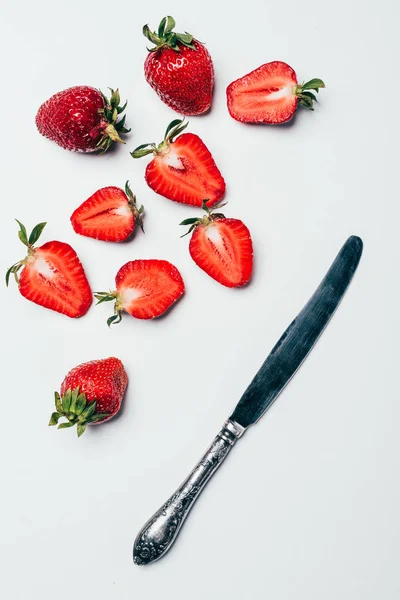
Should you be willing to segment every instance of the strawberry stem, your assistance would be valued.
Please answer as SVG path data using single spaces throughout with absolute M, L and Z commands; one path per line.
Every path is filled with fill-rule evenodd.
M 185 130 L 189 123 L 188 120 L 186 123 L 184 119 L 174 119 L 168 126 L 165 133 L 163 143 L 173 142 L 173 140 Z
M 109 88 L 111 93 L 110 99 L 99 90 L 102 96 L 104 103 L 104 107 L 99 109 L 99 113 L 104 115 L 104 122 L 100 127 L 100 132 L 101 136 L 96 145 L 102 153 L 105 153 L 114 142 L 125 143 L 119 134 L 124 134 L 131 131 L 125 127 L 126 114 L 119 121 L 119 116 L 125 109 L 127 105 L 127 101 L 123 106 L 120 106 L 120 96 L 118 88 L 115 92 L 112 88 Z
M 135 150 L 130 153 L 133 158 L 140 158 L 149 154 L 157 155 L 166 153 L 170 145 L 178 135 L 179 135 L 185 130 L 189 123 L 182 119 L 174 119 L 168 126 L 165 133 L 163 141 L 160 144 L 150 143 L 140 145 Z
M 18 236 L 21 242 L 28 248 L 28 252 L 26 257 L 13 265 L 7 270 L 5 278 L 7 288 L 8 287 L 11 274 L 13 274 L 17 285 L 19 285 L 19 280 L 18 273 L 21 268 L 26 264 L 28 258 L 34 254 L 34 245 L 38 240 L 47 222 L 38 223 L 33 229 L 28 237 L 27 231 L 25 226 L 17 219 L 15 219 L 18 224 L 20 228 L 18 232 Z
M 143 26 L 143 35 L 156 46 L 153 48 L 148 48 L 148 52 L 155 52 L 163 48 L 170 48 L 179 53 L 182 45 L 196 51 L 196 47 L 193 42 L 195 41 L 193 36 L 186 32 L 184 34 L 173 32 L 175 25 L 175 20 L 170 16 L 162 18 L 157 31 L 152 32 L 147 24 Z
M 114 308 L 114 314 L 107 319 L 107 324 L 109 328 L 112 324 L 116 324 L 122 321 L 122 317 L 123 305 L 120 297 L 117 290 L 113 291 L 107 292 L 98 292 L 94 293 L 94 297 L 98 300 L 96 305 L 106 302 L 111 301 L 115 301 Z
M 312 90 L 318 93 L 320 88 L 325 88 L 325 83 L 321 79 L 315 78 L 301 85 L 297 85 L 295 89 L 295 95 L 297 96 L 299 104 L 311 110 L 314 110 L 313 105 L 314 102 L 317 102 L 317 98 L 314 93 L 309 90 Z
M 129 185 L 129 181 L 126 181 L 125 188 L 125 192 L 127 196 L 128 200 L 129 206 L 134 216 L 134 220 L 140 227 L 144 234 L 143 220 L 144 206 L 142 205 L 138 209 L 136 202 L 136 197 L 133 193 Z
M 221 218 L 225 218 L 225 215 L 221 213 L 214 213 L 215 209 L 221 208 L 227 204 L 226 202 L 221 202 L 215 205 L 211 209 L 206 205 L 209 199 L 205 199 L 202 203 L 202 207 L 207 214 L 202 217 L 189 218 L 182 221 L 180 224 L 184 226 L 190 225 L 189 230 L 184 234 L 180 237 L 182 238 L 189 234 L 200 225 L 206 226 L 208 225 L 217 219 Z

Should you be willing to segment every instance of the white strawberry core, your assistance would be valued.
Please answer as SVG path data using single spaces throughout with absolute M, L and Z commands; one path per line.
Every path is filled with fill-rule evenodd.
M 275 101 L 284 98 L 288 98 L 293 96 L 294 94 L 294 90 L 293 86 L 286 86 L 274 92 L 272 92 L 266 95 L 266 100 L 269 101 Z
M 121 206 L 113 210 L 112 212 L 117 215 L 125 216 L 129 215 L 131 211 L 128 205 L 121 205 Z
M 139 298 L 144 295 L 144 290 L 140 289 L 131 288 L 127 288 L 122 291 L 122 302 L 124 306 L 128 306 L 132 303 L 131 302 Z
M 37 258 L 34 263 L 34 267 L 38 273 L 42 275 L 47 278 L 51 278 L 55 276 L 54 270 L 52 269 L 50 265 L 45 259 L 41 258 Z
M 175 169 L 184 170 L 185 168 L 180 158 L 172 147 L 170 147 L 170 149 L 168 153 L 163 156 L 164 160 L 167 165 Z
M 216 246 L 220 248 L 224 246 L 223 240 L 219 230 L 218 226 L 211 224 L 207 226 L 206 231 L 206 235 L 211 242 Z

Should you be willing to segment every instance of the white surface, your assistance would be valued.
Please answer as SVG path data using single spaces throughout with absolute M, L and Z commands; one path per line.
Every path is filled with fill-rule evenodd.
M 0 595 L 8 600 L 39 598 L 117 600 L 136 598 L 263 600 L 396 600 L 400 593 L 399 459 L 400 455 L 398 377 L 399 292 L 398 125 L 398 6 L 394 1 L 268 2 L 251 0 L 230 9 L 209 0 L 196 4 L 180 1 L 126 2 L 37 0 L 31 3 L 2 2 L 0 25 L 2 65 L 2 246 L 0 272 L 24 255 L 13 217 L 30 226 L 47 219 L 43 240 L 58 239 L 72 243 L 84 263 L 93 290 L 108 290 L 120 265 L 136 257 L 164 257 L 179 267 L 187 285 L 187 294 L 165 319 L 145 323 L 127 317 L 109 332 L 105 323 L 111 306 L 93 307 L 85 318 L 74 321 L 31 304 L 19 295 L 15 286 L 0 287 L 2 315 L 1 550 Z M 216 81 L 213 109 L 209 115 L 190 119 L 190 129 L 205 139 L 228 183 L 226 214 L 243 219 L 251 230 L 255 248 L 255 275 L 249 288 L 232 291 L 219 286 L 192 263 L 177 223 L 196 212 L 152 194 L 142 178 L 147 160 L 133 161 L 127 151 L 144 142 L 159 141 L 169 121 L 176 117 L 146 84 L 142 73 L 146 42 L 140 31 L 146 21 L 155 27 L 166 11 L 175 16 L 179 27 L 206 41 L 215 63 Z M 352 287 L 315 350 L 267 416 L 245 436 L 197 504 L 172 552 L 149 569 L 132 565 L 132 542 L 139 528 L 188 473 L 212 439 L 280 334 L 312 293 L 347 236 L 354 233 L 364 237 L 365 253 Z M 54 92 L 79 83 L 105 88 L 119 86 L 123 99 L 128 98 L 128 122 L 133 130 L 126 146 L 104 156 L 74 155 L 45 140 L 35 130 L 34 117 L 38 106 Z M 224 89 L 232 80 L 273 59 L 285 60 L 295 68 L 300 80 L 321 76 L 327 84 L 314 113 L 301 110 L 292 126 L 276 128 L 239 125 L 228 116 Z M 121 416 L 77 439 L 74 431 L 58 431 L 47 426 L 53 396 L 67 370 L 81 362 L 113 354 L 123 359 L 131 380 Z M 145 233 L 124 246 L 101 243 L 75 235 L 68 220 L 72 210 L 101 185 L 123 185 L 127 177 L 146 210 Z

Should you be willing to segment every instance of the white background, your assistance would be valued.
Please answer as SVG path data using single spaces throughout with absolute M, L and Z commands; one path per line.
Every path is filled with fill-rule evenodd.
M 81 257 L 93 290 L 109 290 L 119 267 L 131 258 L 167 258 L 181 270 L 188 293 L 163 320 L 145 323 L 125 316 L 121 324 L 107 330 L 110 305 L 94 306 L 84 318 L 74 321 L 25 301 L 13 285 L 0 287 L 2 316 L 1 482 L 0 595 L 7 600 L 39 598 L 117 600 L 140 598 L 263 600 L 394 600 L 399 598 L 400 518 L 399 458 L 400 454 L 398 378 L 399 290 L 398 127 L 399 83 L 398 7 L 394 0 L 358 0 L 269 2 L 250 0 L 242 4 L 174 2 L 39 1 L 2 2 L 0 33 L 2 72 L 2 231 L 1 272 L 24 255 L 13 217 L 31 227 L 41 220 L 48 221 L 42 240 L 58 239 L 71 243 Z M 159 197 L 147 188 L 143 176 L 147 159 L 134 161 L 127 152 L 143 142 L 159 142 L 168 123 L 177 115 L 164 106 L 142 77 L 147 44 L 140 31 L 146 21 L 154 28 L 167 12 L 177 19 L 178 31 L 187 30 L 206 42 L 215 62 L 216 82 L 212 113 L 190 120 L 189 129 L 203 137 L 227 181 L 227 215 L 243 219 L 252 232 L 255 250 L 254 277 L 247 289 L 229 290 L 217 284 L 192 263 L 178 223 L 197 212 Z M 360 268 L 341 306 L 314 351 L 269 414 L 245 436 L 200 499 L 171 553 L 149 568 L 132 565 L 132 543 L 138 530 L 188 473 L 212 439 L 281 333 L 312 293 L 348 235 L 360 234 L 366 246 Z M 55 92 L 76 84 L 118 87 L 129 101 L 127 122 L 133 129 L 126 145 L 104 156 L 72 154 L 41 138 L 33 121 L 38 106 Z M 300 81 L 320 76 L 327 83 L 315 112 L 299 110 L 293 125 L 281 127 L 245 126 L 229 118 L 224 89 L 232 81 L 269 60 L 286 60 L 296 71 Z M 68 370 L 81 362 L 112 355 L 121 357 L 130 376 L 129 387 L 120 416 L 77 439 L 75 431 L 47 427 L 55 391 Z M 127 178 L 146 209 L 145 236 L 139 232 L 129 244 L 111 245 L 75 235 L 68 220 L 72 211 L 100 186 L 124 184 Z

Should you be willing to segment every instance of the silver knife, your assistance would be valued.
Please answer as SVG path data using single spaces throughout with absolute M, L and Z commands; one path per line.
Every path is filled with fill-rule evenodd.
M 359 237 L 351 236 L 343 246 L 323 280 L 309 301 L 283 334 L 242 396 L 232 414 L 226 422 L 203 457 L 178 489 L 141 529 L 134 543 L 133 554 L 134 563 L 138 565 L 146 565 L 159 559 L 170 549 L 183 523 L 203 488 L 221 464 L 237 441 L 249 427 L 259 420 L 284 388 L 311 350 L 326 326 L 342 298 L 356 270 L 362 253 L 363 243 Z

